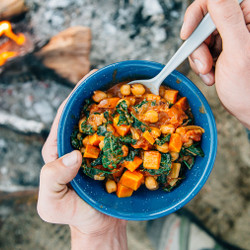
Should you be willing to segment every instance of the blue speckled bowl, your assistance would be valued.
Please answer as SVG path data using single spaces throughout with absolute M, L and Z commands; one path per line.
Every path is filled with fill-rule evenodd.
M 99 181 L 95 181 L 80 173 L 71 181 L 71 185 L 79 196 L 94 208 L 105 214 L 115 217 L 128 220 L 148 220 L 158 218 L 176 211 L 189 202 L 198 193 L 205 183 L 209 176 L 214 164 L 217 148 L 217 134 L 215 122 L 212 112 L 205 98 L 198 88 L 188 79 L 175 70 L 164 82 L 167 86 L 178 90 L 181 95 L 187 97 L 197 125 L 201 126 L 205 129 L 205 133 L 202 138 L 202 148 L 205 154 L 205 158 L 197 157 L 194 167 L 190 171 L 186 170 L 186 177 L 179 186 L 169 193 L 161 190 L 151 191 L 142 186 L 129 198 L 119 198 L 114 194 L 108 194 L 105 190 L 104 183 Z M 67 102 L 64 109 L 59 123 L 58 134 L 58 152 L 60 157 L 73 150 L 70 141 L 70 137 L 74 126 L 78 120 L 83 101 L 91 96 L 94 90 L 101 89 L 107 89 L 116 83 L 129 80 L 153 78 L 165 66 L 158 63 L 147 61 L 125 61 L 123 62 L 115 63 L 99 70 L 83 81 L 77 89 L 72 93 Z

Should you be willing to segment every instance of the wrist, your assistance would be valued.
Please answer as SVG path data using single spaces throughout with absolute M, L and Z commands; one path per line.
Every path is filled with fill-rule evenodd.
M 127 250 L 127 243 L 126 226 L 126 222 L 124 221 L 117 220 L 117 222 L 111 225 L 107 228 L 101 231 L 99 231 L 92 233 L 85 233 L 81 232 L 78 228 L 74 226 L 70 226 L 71 236 L 71 249 L 74 250 L 79 250 L 83 249 L 94 250 L 98 249 L 107 250 L 113 250 L 118 249 L 123 250 Z

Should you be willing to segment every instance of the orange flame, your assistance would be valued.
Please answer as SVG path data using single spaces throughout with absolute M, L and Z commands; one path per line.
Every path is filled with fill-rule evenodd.
M 8 37 L 13 40 L 13 41 L 19 45 L 22 45 L 25 41 L 25 36 L 22 34 L 17 35 L 13 33 L 12 28 L 10 22 L 6 21 L 2 21 L 1 23 L 0 21 L 0 36 L 4 35 Z
M 0 53 L 0 66 L 4 65 L 5 63 L 8 59 L 9 58 L 17 56 L 18 53 L 13 51 L 8 51 Z

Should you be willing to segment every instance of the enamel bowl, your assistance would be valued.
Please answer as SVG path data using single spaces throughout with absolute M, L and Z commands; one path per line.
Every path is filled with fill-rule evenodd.
M 201 146 L 205 154 L 205 158 L 197 157 L 194 165 L 192 169 L 186 171 L 186 178 L 182 180 L 181 184 L 170 192 L 166 192 L 160 189 L 155 191 L 150 191 L 142 185 L 131 197 L 125 198 L 118 198 L 115 193 L 109 194 L 106 192 L 104 182 L 93 180 L 79 172 L 71 182 L 72 187 L 82 199 L 94 208 L 105 214 L 121 219 L 132 220 L 151 220 L 174 212 L 182 207 L 194 198 L 206 182 L 213 167 L 216 155 L 217 147 L 217 134 L 215 122 L 211 109 L 206 99 L 197 87 L 187 78 L 179 72 L 175 71 L 166 78 L 163 84 L 179 91 L 180 95 L 187 97 L 195 120 L 195 124 L 204 128 L 205 132 L 202 137 L 202 141 Z M 73 149 L 70 142 L 70 136 L 74 127 L 78 122 L 80 112 L 84 99 L 90 98 L 94 91 L 99 89 L 106 90 L 113 85 L 123 81 L 152 78 L 160 72 L 164 65 L 158 63 L 147 61 L 124 61 L 109 65 L 101 69 L 94 73 L 82 82 L 79 86 L 70 96 L 65 106 L 59 123 L 58 132 L 58 149 L 59 157 L 72 151 Z

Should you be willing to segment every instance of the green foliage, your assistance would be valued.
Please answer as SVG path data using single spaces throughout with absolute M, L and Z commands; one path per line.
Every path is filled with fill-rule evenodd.
M 119 120 L 117 124 L 118 126 L 123 125 L 128 125 L 132 123 L 133 121 L 129 113 L 127 104 L 125 100 L 121 101 L 116 107 L 116 113 L 120 114 L 119 115 Z
M 170 141 L 171 134 L 168 134 L 163 137 L 157 138 L 156 137 L 155 143 L 160 146 L 161 146 L 165 143 Z
M 148 127 L 150 126 L 148 126 L 139 120 L 132 114 L 132 116 L 134 120 L 133 124 L 131 125 L 135 128 L 136 128 L 140 129 L 143 133 L 144 132 L 147 130 L 151 131 L 152 130 Z
M 71 143 L 72 147 L 76 149 L 80 149 L 80 148 L 82 145 L 82 141 L 79 141 L 77 138 L 77 134 L 79 133 L 78 129 L 75 129 L 71 135 Z
M 127 135 L 129 136 L 119 137 L 120 142 L 130 144 L 136 144 L 137 140 L 132 138 L 131 135 Z
M 108 171 L 103 170 L 91 167 L 88 167 L 86 163 L 86 159 L 85 161 L 84 157 L 82 163 L 81 168 L 84 174 L 93 179 L 95 175 L 106 176 L 110 174 L 110 172 Z
M 86 119 L 80 124 L 82 125 L 80 125 L 83 132 L 83 134 L 91 135 L 95 133 L 94 129 L 93 128 L 90 124 L 87 123 L 87 119 Z
M 89 115 L 89 111 L 88 110 L 89 106 L 93 103 L 93 100 L 91 99 L 85 99 L 83 107 L 81 111 L 83 115 L 84 114 L 87 118 Z
M 107 134 L 107 129 L 106 125 L 103 125 L 99 126 L 97 130 L 97 134 L 101 136 L 105 136 L 106 132 Z
M 108 132 L 105 137 L 104 140 L 104 146 L 102 150 L 103 151 L 102 164 L 104 168 L 106 168 L 110 169 L 117 168 L 117 164 L 122 160 L 122 153 L 123 155 L 122 148 L 122 144 L 117 137 L 115 137 L 112 133 Z
M 190 159 L 188 161 L 184 160 L 183 161 L 183 162 L 185 165 L 189 170 L 193 167 L 195 160 L 194 156 L 190 156 Z
M 136 112 L 138 113 L 140 108 L 145 104 L 149 102 L 145 99 L 138 104 L 134 106 Z
M 91 162 L 91 166 L 103 165 L 102 164 L 102 152 L 100 153 L 98 158 Z
M 144 171 L 146 171 L 152 175 L 165 175 L 161 177 L 164 178 L 169 174 L 169 173 L 171 169 L 171 155 L 167 153 L 162 153 L 161 156 L 161 161 L 159 169 L 156 170 L 152 169 L 144 169 Z
M 183 155 L 187 155 L 196 156 L 204 157 L 205 155 L 199 143 L 196 143 L 187 148 L 182 148 L 180 153 Z
M 138 156 L 140 151 L 139 149 L 134 149 L 131 147 L 129 151 L 129 153 L 124 159 L 124 161 L 133 161 L 135 156 Z

